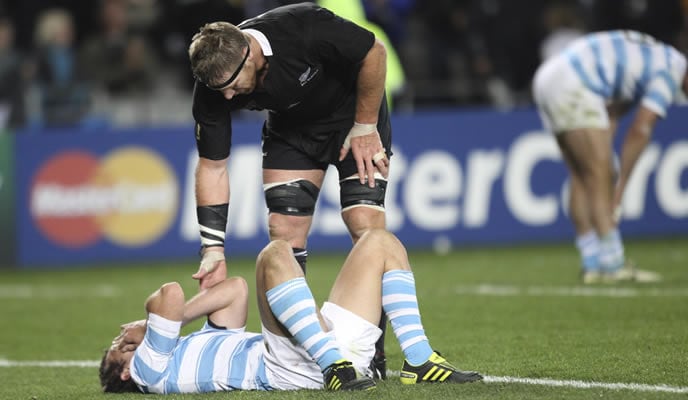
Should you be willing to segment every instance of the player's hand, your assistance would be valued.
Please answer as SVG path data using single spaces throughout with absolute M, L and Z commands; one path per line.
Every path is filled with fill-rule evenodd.
M 121 334 L 127 330 L 127 329 L 134 328 L 138 326 L 142 326 L 145 328 L 147 321 L 146 319 L 141 319 L 143 320 L 138 320 L 127 323 L 120 326 L 121 330 L 120 332 Z
M 135 351 L 138 346 L 143 340 L 146 329 L 146 320 L 138 320 L 123 325 L 122 324 L 120 334 L 112 341 L 113 347 L 122 352 L 128 352 Z
M 225 280 L 227 277 L 227 271 L 224 253 L 224 248 L 218 246 L 216 250 L 212 248 L 207 248 L 204 250 L 201 262 L 199 266 L 199 270 L 191 278 L 199 280 L 200 288 L 201 290 L 209 288 L 220 282 Z
M 375 125 L 359 124 L 355 124 L 345 141 L 340 151 L 339 161 L 343 161 L 350 149 L 356 162 L 360 183 L 365 185 L 366 179 L 371 188 L 375 187 L 375 181 L 374 176 L 376 169 L 382 174 L 384 178 L 388 178 L 389 168 L 389 160 Z M 366 127 L 368 132 L 364 130 Z

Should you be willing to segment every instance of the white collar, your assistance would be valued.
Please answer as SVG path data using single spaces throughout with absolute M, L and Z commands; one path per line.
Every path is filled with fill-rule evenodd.
M 264 56 L 272 56 L 273 54 L 271 46 L 266 36 L 261 32 L 257 30 L 248 28 L 249 29 L 242 29 L 242 32 L 246 33 L 252 36 L 259 44 L 263 52 Z

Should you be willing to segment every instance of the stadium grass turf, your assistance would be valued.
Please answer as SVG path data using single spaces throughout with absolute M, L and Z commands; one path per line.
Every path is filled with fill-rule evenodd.
M 432 345 L 460 368 L 477 370 L 493 379 L 480 383 L 461 385 L 402 386 L 396 377 L 380 383 L 375 393 L 329 393 L 318 391 L 278 392 L 244 392 L 197 395 L 169 395 L 168 399 L 302 399 L 357 398 L 368 399 L 588 399 L 598 397 L 613 399 L 686 399 L 688 383 L 688 238 L 628 241 L 626 254 L 641 267 L 661 273 L 665 279 L 661 283 L 583 286 L 579 284 L 577 255 L 570 244 L 471 249 L 457 249 L 444 256 L 425 251 L 410 251 L 425 328 Z M 183 284 L 188 296 L 196 291 L 196 284 L 189 276 L 195 271 L 197 260 L 173 263 L 87 266 L 60 270 L 0 270 L 0 399 L 141 399 L 141 395 L 105 395 L 99 392 L 96 367 L 44 367 L 7 365 L 8 361 L 99 360 L 121 323 L 144 317 L 143 302 L 146 296 L 164 282 L 176 280 Z M 313 248 L 307 276 L 318 302 L 325 299 L 344 254 L 319 255 Z M 546 378 L 550 380 L 673 386 L 685 392 L 671 393 L 633 389 L 587 388 L 496 381 L 505 377 Z M 389 369 L 398 370 L 403 360 L 390 327 L 386 338 Z M 253 259 L 231 260 L 230 274 L 245 276 L 253 288 Z M 250 306 L 248 330 L 260 329 L 254 301 Z M 198 322 L 184 331 L 198 328 Z

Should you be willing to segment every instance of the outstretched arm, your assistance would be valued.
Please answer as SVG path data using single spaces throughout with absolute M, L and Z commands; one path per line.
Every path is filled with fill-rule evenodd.
M 620 169 L 614 196 L 614 204 L 615 208 L 620 206 L 625 188 L 637 161 L 650 140 L 657 118 L 657 114 L 644 106 L 640 106 L 629 129 L 626 133 L 621 151 Z
M 226 158 L 221 160 L 212 160 L 200 157 L 195 173 L 196 184 L 195 189 L 198 219 L 201 232 L 202 258 L 199 269 L 192 277 L 199 280 L 201 289 L 207 289 L 226 279 L 227 271 L 224 253 L 224 244 L 230 192 Z

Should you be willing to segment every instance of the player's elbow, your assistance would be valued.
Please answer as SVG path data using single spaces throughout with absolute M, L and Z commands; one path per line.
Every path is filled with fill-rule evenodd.
M 179 297 L 184 298 L 184 294 L 181 285 L 177 282 L 170 282 L 162 285 L 160 289 L 161 296 L 165 298 L 169 297 L 170 298 L 175 298 Z
M 177 282 L 170 282 L 164 284 L 148 298 L 145 305 L 147 312 L 160 313 L 165 304 L 184 304 L 184 293 L 181 285 Z

